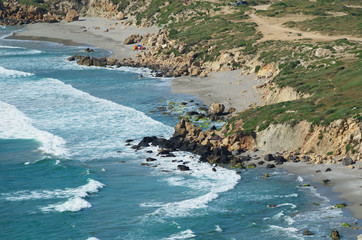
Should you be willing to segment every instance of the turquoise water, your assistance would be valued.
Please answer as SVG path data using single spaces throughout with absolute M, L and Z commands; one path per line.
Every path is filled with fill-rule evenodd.
M 355 219 L 338 209 L 329 210 L 339 200 L 329 200 L 316 189 L 299 187 L 308 181 L 279 169 L 275 170 L 257 169 L 244 172 L 240 175 L 231 170 L 220 168 L 214 173 L 208 164 L 198 163 L 197 157 L 187 153 L 178 152 L 176 158 L 158 158 L 156 167 L 141 166 L 147 157 L 155 157 L 156 147 L 137 152 L 126 146 L 125 139 L 141 140 L 144 136 L 154 135 L 168 137 L 172 135 L 173 127 L 179 120 L 176 115 L 165 115 L 154 110 L 170 101 L 178 102 L 192 100 L 191 96 L 171 94 L 170 79 L 152 78 L 147 70 L 126 68 L 117 69 L 87 68 L 65 61 L 67 57 L 84 50 L 85 46 L 67 46 L 49 42 L 10 40 L 2 38 L 17 29 L 0 27 L 0 110 L 0 239 L 215 239 L 328 239 L 331 229 L 337 228 L 346 239 L 354 239 L 360 232 L 341 227 L 342 222 L 355 223 Z M 173 159 L 189 161 L 191 172 L 179 172 Z M 313 232 L 315 236 L 303 236 L 302 232 L 307 229 Z M 262 175 L 267 171 L 274 176 L 264 181 Z M 96 55 L 102 56 L 108 53 L 96 48 Z M 268 204 L 275 204 L 275 208 L 267 208 Z M 154 153 L 145 153 L 151 149 Z

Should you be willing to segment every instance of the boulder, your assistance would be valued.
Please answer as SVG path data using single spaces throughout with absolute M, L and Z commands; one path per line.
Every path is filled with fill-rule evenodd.
M 267 164 L 266 168 L 272 169 L 270 168 L 275 168 L 275 165 L 273 164 Z
M 346 157 L 342 159 L 342 164 L 346 166 L 352 165 L 353 164 L 353 160 L 349 157 Z
M 122 20 L 126 18 L 124 13 L 123 12 L 119 12 L 116 16 L 117 21 L 118 20 Z
M 330 236 L 332 240 L 339 240 L 340 238 L 339 232 L 336 230 L 332 230 Z M 358 240 L 362 240 L 362 235 L 361 235 L 359 236 L 358 235 Z M 361 236 L 361 239 L 360 237 Z
M 362 240 L 362 234 L 360 234 L 357 238 L 357 240 Z M 340 238 L 335 238 L 338 239 Z M 338 234 L 338 231 L 337 232 Z
M 157 160 L 157 159 L 149 157 L 146 159 L 146 162 L 152 162 Z
M 65 20 L 68 22 L 78 21 L 79 19 L 79 14 L 76 10 L 72 9 L 73 10 L 69 10 L 66 15 Z
M 225 106 L 221 103 L 212 103 L 209 108 L 208 113 L 211 114 L 220 115 L 224 112 L 225 108 Z
M 187 166 L 183 165 L 178 165 L 177 168 L 181 171 L 188 171 L 191 169 Z
M 271 161 L 275 160 L 274 156 L 271 154 L 268 154 L 264 155 L 264 160 L 267 161 Z
M 324 171 L 327 172 L 332 171 L 331 168 L 328 168 Z
M 132 44 L 140 42 L 142 39 L 142 37 L 138 34 L 134 34 L 125 39 L 123 43 L 127 45 L 128 44 Z

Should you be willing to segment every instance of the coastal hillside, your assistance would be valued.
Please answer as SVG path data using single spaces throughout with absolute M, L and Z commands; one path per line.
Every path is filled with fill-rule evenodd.
M 147 27 L 156 25 L 161 29 L 158 33 L 142 36 L 131 36 L 126 42 L 131 44 L 139 42 L 147 46 L 150 52 L 142 53 L 132 60 L 136 66 L 149 66 L 162 69 L 166 76 L 208 76 L 213 72 L 241 69 L 245 74 L 254 73 L 265 82 L 256 88 L 263 93 L 264 104 L 252 107 L 232 116 L 222 130 L 213 133 L 222 137 L 241 134 L 253 136 L 253 146 L 266 151 L 294 151 L 317 155 L 324 159 L 349 155 L 355 160 L 360 160 L 362 151 L 361 123 L 362 89 L 362 32 L 361 1 L 355 0 L 300 1 L 294 0 L 271 1 L 263 0 L 240 1 L 218 0 L 198 1 L 194 0 L 172 1 L 160 0 L 64 1 L 21 0 L 19 4 L 26 6 L 33 6 L 50 16 L 56 15 L 62 18 L 73 8 L 81 15 L 111 17 L 116 17 L 125 24 Z M 4 18 L 9 1 L 1 4 L 1 13 Z

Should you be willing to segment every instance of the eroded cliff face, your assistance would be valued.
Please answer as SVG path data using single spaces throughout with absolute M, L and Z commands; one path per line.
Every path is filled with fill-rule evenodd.
M 111 17 L 117 15 L 118 11 L 117 8 L 119 7 L 110 0 L 83 0 L 79 1 L 75 0 L 67 0 L 65 1 L 59 1 L 53 4 L 52 8 L 60 12 L 67 13 L 69 10 L 74 9 L 78 11 L 82 16 L 90 16 L 107 17 Z
M 337 120 L 333 122 L 328 126 L 312 126 L 310 122 L 303 121 L 293 126 L 289 124 L 283 124 L 271 125 L 266 129 L 257 133 L 256 138 L 256 146 L 261 150 L 268 152 L 298 151 L 304 153 L 313 153 L 314 155 L 335 156 L 350 156 L 355 160 L 362 160 L 362 123 L 354 119 L 348 119 L 346 120 Z

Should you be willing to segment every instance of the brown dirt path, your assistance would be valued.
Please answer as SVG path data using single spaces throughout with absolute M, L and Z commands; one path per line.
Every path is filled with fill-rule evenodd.
M 251 21 L 255 22 L 258 26 L 258 30 L 263 34 L 263 38 L 258 41 L 258 42 L 270 40 L 275 40 L 290 41 L 304 39 L 310 39 L 317 42 L 331 41 L 343 38 L 354 41 L 362 41 L 362 38 L 353 37 L 344 35 L 335 35 L 329 36 L 314 32 L 307 32 L 295 29 L 284 27 L 282 24 L 289 21 L 301 21 L 314 18 L 312 16 L 308 16 L 300 15 L 284 17 L 279 18 L 265 17 L 257 16 L 254 12 L 249 14 Z M 262 10 L 266 10 L 270 5 L 261 5 L 254 9 Z

